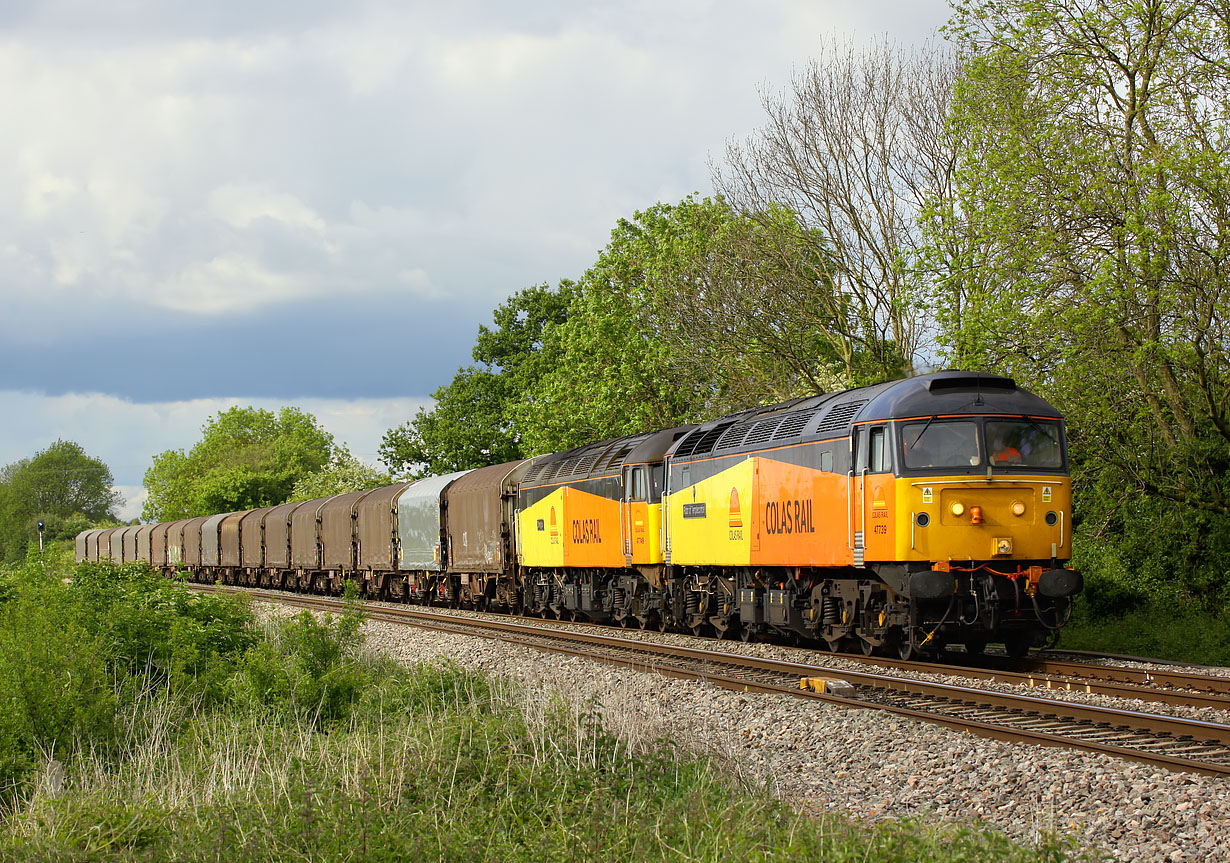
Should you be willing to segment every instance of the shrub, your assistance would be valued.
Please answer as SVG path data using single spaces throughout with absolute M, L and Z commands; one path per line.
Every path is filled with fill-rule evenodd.
M 279 621 L 265 640 L 248 651 L 230 683 L 230 693 L 238 702 L 258 711 L 267 711 L 319 723 L 329 723 L 348 717 L 356 701 L 372 679 L 372 667 L 357 660 L 356 649 L 362 641 L 359 629 L 363 616 L 352 608 L 341 615 L 327 615 L 319 619 L 306 609 L 291 619 Z

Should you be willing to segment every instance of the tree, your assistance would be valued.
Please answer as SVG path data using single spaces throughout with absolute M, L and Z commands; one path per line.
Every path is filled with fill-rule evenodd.
M 792 254 L 822 240 L 829 263 L 825 276 L 831 287 L 816 292 L 813 300 L 830 319 L 831 347 L 843 362 L 842 383 L 854 385 L 890 379 L 910 372 L 923 358 L 929 317 L 923 304 L 932 275 L 927 268 L 926 239 L 917 218 L 927 208 L 951 196 L 954 153 L 944 129 L 952 87 L 961 66 L 955 54 L 938 46 L 906 51 L 883 41 L 866 49 L 831 41 L 822 43 L 820 56 L 794 77 L 789 94 L 764 96 L 767 124 L 745 142 L 729 145 L 725 166 L 715 169 L 715 185 L 729 202 L 781 240 L 784 253 Z M 781 210 L 798 215 L 782 219 Z
M 435 404 L 429 409 L 420 409 L 414 419 L 386 432 L 379 449 L 380 459 L 395 475 L 412 478 L 480 467 L 523 457 L 520 432 L 512 414 L 512 406 L 534 390 L 544 370 L 540 354 L 546 331 L 565 321 L 573 293 L 573 283 L 564 280 L 555 289 L 543 284 L 524 289 L 494 309 L 492 329 L 481 325 L 472 354 L 477 364 L 460 369 L 451 383 L 434 391 Z
M 303 501 L 371 489 L 390 484 L 392 480 L 390 476 L 367 465 L 342 448 L 337 449 L 328 465 L 299 479 L 292 489 L 288 501 Z
M 235 407 L 222 412 L 205 424 L 202 437 L 186 455 L 182 450 L 170 450 L 155 456 L 151 468 L 145 473 L 145 485 L 149 493 L 142 514 L 147 521 L 164 521 L 285 503 L 297 481 L 327 466 L 337 450 L 332 435 L 319 426 L 313 416 L 294 407 L 284 407 L 277 413 L 251 407 Z
M 953 119 L 963 138 L 961 169 L 961 224 L 946 224 L 939 230 L 977 235 L 982 242 L 982 282 L 961 284 L 961 313 L 947 320 L 949 342 L 958 354 L 1003 367 L 1054 392 L 1075 413 L 1074 422 L 1099 439 L 1124 443 L 1105 453 L 1141 488 L 1183 503 L 1230 514 L 1230 486 L 1222 482 L 1230 450 L 1230 284 L 1230 169 L 1223 144 L 1230 131 L 1230 20 L 1218 4 L 1159 0 L 1020 0 L 1010 3 L 969 3 L 960 8 L 956 32 L 977 52 L 959 89 Z
M 36 522 L 43 519 L 46 539 L 60 539 L 69 529 L 86 527 L 91 523 L 114 520 L 116 510 L 124 501 L 112 487 L 113 477 L 109 468 L 101 461 L 86 454 L 81 445 L 70 441 L 58 440 L 31 458 L 20 460 L 0 470 L 0 550 L 8 560 L 20 558 L 31 540 L 36 537 Z

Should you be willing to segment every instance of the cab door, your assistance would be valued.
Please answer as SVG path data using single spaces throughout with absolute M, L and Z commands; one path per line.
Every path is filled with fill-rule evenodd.
M 850 441 L 850 474 L 847 511 L 849 534 L 849 546 L 853 553 L 853 563 L 857 566 L 863 565 L 865 554 L 865 515 L 864 495 L 866 471 L 867 428 L 860 426 L 851 430 Z
M 886 561 L 894 558 L 892 513 L 894 509 L 895 485 L 892 463 L 892 448 L 890 444 L 888 426 L 878 425 L 866 429 L 866 445 L 860 458 L 862 465 L 860 480 L 860 503 L 862 511 L 862 518 L 865 561 Z
M 624 467 L 623 497 L 621 501 L 621 529 L 625 565 L 657 563 L 661 561 L 660 534 L 660 491 L 655 495 L 651 486 L 650 465 L 643 464 Z M 659 483 L 660 470 L 654 478 Z

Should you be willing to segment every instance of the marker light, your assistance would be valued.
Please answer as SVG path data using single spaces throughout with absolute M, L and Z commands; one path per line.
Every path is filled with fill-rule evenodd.
M 979 506 L 973 506 L 970 510 L 970 524 L 982 524 L 983 522 L 982 508 Z
M 1018 500 L 1013 502 L 1011 506 L 1011 510 L 1014 516 L 1021 516 L 1025 513 L 1026 507 L 1024 503 Z
M 951 507 L 951 511 L 954 516 L 960 516 L 964 514 L 965 508 L 961 502 L 957 501 L 952 503 Z

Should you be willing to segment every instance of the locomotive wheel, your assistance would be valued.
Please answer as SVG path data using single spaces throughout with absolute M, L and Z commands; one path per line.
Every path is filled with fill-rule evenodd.
M 638 616 L 637 619 L 640 629 L 645 630 L 652 630 L 656 629 L 656 616 L 652 613 L 642 616 Z
M 866 656 L 871 656 L 875 652 L 876 646 L 866 639 L 860 638 L 859 640 L 862 652 Z
M 966 652 L 971 655 L 981 655 L 985 650 L 987 643 L 986 639 L 971 639 L 964 642 Z
M 739 636 L 740 640 L 746 643 L 750 643 L 756 641 L 757 635 L 755 629 L 749 626 L 740 626 L 739 631 Z
M 917 651 L 911 639 L 907 636 L 900 641 L 897 646 L 897 653 L 900 659 L 904 661 L 908 661 L 916 657 Z

